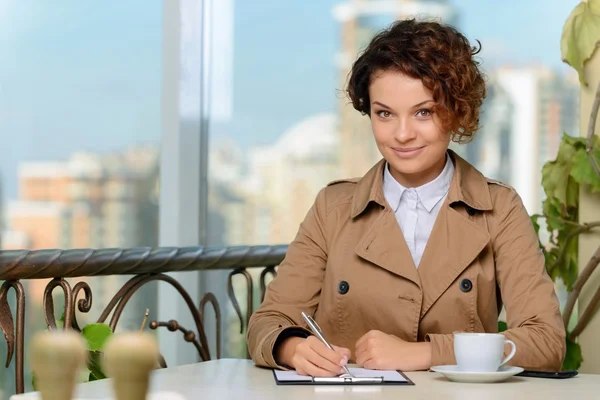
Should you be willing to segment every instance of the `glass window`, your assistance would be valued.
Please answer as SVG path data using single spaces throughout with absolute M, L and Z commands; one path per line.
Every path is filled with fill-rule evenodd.
M 4 60 L 0 65 L 0 133 L 5 149 L 0 165 L 4 216 L 1 236 L 3 249 L 83 248 L 151 246 L 157 245 L 158 177 L 161 101 L 162 2 L 145 0 L 97 2 L 73 0 L 59 2 L 3 0 L 0 5 L 0 47 Z M 80 324 L 95 321 L 103 308 L 124 282 L 126 277 L 88 278 L 94 296 L 92 313 L 79 317 Z M 24 281 L 27 296 L 26 331 L 27 336 L 46 327 L 41 309 L 45 281 Z M 146 307 L 154 309 L 152 293 L 142 292 L 134 296 L 118 327 L 131 329 L 139 327 Z M 14 394 L 14 358 L 10 369 L 0 368 L 2 391 Z M 30 366 L 25 363 L 25 390 L 31 390 Z M 60 315 L 60 293 L 56 290 L 57 319 Z

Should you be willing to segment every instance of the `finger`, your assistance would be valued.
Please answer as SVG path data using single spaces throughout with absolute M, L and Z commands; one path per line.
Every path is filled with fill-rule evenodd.
M 362 350 L 365 348 L 366 348 L 366 342 L 367 344 L 366 338 L 365 340 L 363 335 L 356 343 L 355 346 L 355 352 Z
M 367 360 L 362 364 L 364 369 L 378 369 L 377 366 L 376 360 L 372 358 L 371 358 Z
M 300 366 L 299 369 L 304 372 L 305 375 L 312 376 L 330 377 L 340 375 L 340 370 L 334 372 L 326 370 L 314 364 L 307 359 L 304 359 L 299 362 Z
M 334 350 L 329 349 L 327 346 L 317 339 L 309 342 L 309 347 L 318 354 L 322 357 L 326 359 L 331 363 L 336 365 L 341 368 L 348 360 L 344 360 L 344 356 Z
M 361 365 L 368 359 L 372 357 L 372 351 L 366 345 L 361 348 L 355 351 L 356 363 Z
M 359 355 L 369 351 L 370 347 L 369 348 L 369 343 L 368 339 L 367 339 L 363 341 L 355 347 L 355 356 L 358 358 Z
M 310 348 L 311 351 L 306 354 L 305 358 L 310 362 L 320 368 L 331 372 L 337 374 L 339 374 L 342 368 L 340 357 L 341 356 L 334 351 L 334 361 L 331 360 L 322 355 L 319 351 L 320 349 Z M 331 350 L 325 347 L 326 350 L 332 352 Z
M 298 375 L 305 376 L 309 374 L 303 369 L 301 368 L 296 368 L 296 372 Z
M 369 335 L 369 333 L 367 333 L 365 334 L 359 338 L 355 344 L 355 348 L 358 349 L 358 348 L 363 346 L 365 343 L 367 339 L 367 335 Z
M 351 356 L 351 352 L 350 349 L 342 347 L 334 346 L 332 346 L 336 352 L 344 357 L 346 357 L 346 360 L 349 360 Z
M 368 346 L 369 341 L 373 340 L 380 336 L 382 332 L 376 330 L 372 330 L 364 334 L 361 338 L 360 337 L 356 343 L 355 347 L 364 346 Z
M 370 354 L 367 352 L 362 352 L 360 353 L 356 353 L 356 364 L 361 365 L 359 366 L 364 366 L 364 364 L 367 360 L 371 358 Z

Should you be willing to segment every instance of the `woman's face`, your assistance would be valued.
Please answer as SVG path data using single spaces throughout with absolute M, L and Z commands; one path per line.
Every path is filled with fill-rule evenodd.
M 420 186 L 435 179 L 443 170 L 450 139 L 450 134 L 442 130 L 440 120 L 431 109 L 434 103 L 432 94 L 424 86 L 420 79 L 411 78 L 397 71 L 382 71 L 373 75 L 369 90 L 372 128 L 376 142 L 380 152 L 390 165 L 390 172 L 399 183 L 406 187 Z

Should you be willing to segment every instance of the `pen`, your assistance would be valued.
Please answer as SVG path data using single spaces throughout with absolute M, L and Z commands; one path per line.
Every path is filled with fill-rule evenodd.
M 311 330 L 329 349 L 334 350 L 333 348 L 328 342 L 323 335 L 323 334 L 320 328 L 314 319 L 310 316 L 303 312 L 301 312 L 302 315 Z M 352 376 L 352 375 L 347 367 L 348 366 L 343 366 L 343 368 L 348 375 Z

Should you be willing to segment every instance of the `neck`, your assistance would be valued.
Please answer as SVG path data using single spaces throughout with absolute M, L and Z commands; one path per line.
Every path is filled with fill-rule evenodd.
M 403 186 L 407 188 L 413 188 L 421 186 L 426 184 L 432 181 L 438 177 L 444 169 L 446 162 L 446 155 L 428 169 L 424 171 L 418 173 L 410 174 L 401 173 L 397 171 L 390 165 L 390 172 L 394 179 Z

